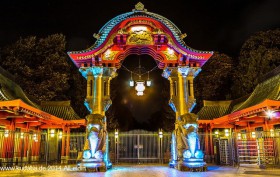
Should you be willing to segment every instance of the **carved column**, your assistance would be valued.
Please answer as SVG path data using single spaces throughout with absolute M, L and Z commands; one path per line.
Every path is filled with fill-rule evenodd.
M 173 67 L 171 68 L 166 68 L 163 73 L 163 77 L 167 78 L 169 80 L 170 84 L 170 103 L 172 108 L 176 113 L 176 119 L 181 115 L 182 115 L 189 112 L 188 104 L 188 89 L 187 85 L 188 81 L 187 78 L 189 70 L 189 67 Z
M 105 67 L 97 67 L 95 66 L 93 67 L 81 69 L 80 70 L 87 80 L 87 98 L 86 96 L 85 104 L 89 111 L 93 114 L 99 114 L 104 115 L 108 105 L 107 103 L 110 102 L 110 80 L 117 75 L 116 72 L 116 68 L 112 67 L 113 68 Z

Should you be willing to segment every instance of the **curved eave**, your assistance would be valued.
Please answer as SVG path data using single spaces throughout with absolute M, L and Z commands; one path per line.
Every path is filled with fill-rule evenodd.
M 123 14 L 120 15 L 112 19 L 103 26 L 99 32 L 101 35 L 99 39 L 97 40 L 93 46 L 85 50 L 68 52 L 68 54 L 77 66 L 77 64 L 75 61 L 77 57 L 81 58 L 86 57 L 83 59 L 78 59 L 80 63 L 83 60 L 88 60 L 93 58 L 89 56 L 94 56 L 94 54 L 105 46 L 108 41 L 109 37 L 110 36 L 114 33 L 115 33 L 119 26 L 123 21 L 128 20 L 132 18 L 146 18 L 151 19 L 157 21 L 162 24 L 162 27 L 165 27 L 165 31 L 168 31 L 173 41 L 176 45 L 178 47 L 182 50 L 188 54 L 193 55 L 198 58 L 202 57 L 204 58 L 199 60 L 207 60 L 213 55 L 213 51 L 202 51 L 193 49 L 185 44 L 185 42 L 181 39 L 180 34 L 181 36 L 181 32 L 178 27 L 171 22 L 171 21 L 164 17 L 160 15 L 154 13 L 141 11 L 141 13 L 137 12 L 130 12 Z

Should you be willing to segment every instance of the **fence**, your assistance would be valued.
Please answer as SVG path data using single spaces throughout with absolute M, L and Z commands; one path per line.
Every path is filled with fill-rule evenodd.
M 41 132 L 37 133 L 33 132 L 23 133 L 25 132 L 11 132 L 4 130 L 0 132 L 0 166 L 24 165 L 29 164 L 34 164 L 38 163 L 46 165 L 64 163 L 73 164 L 77 163 L 78 156 L 81 156 L 85 141 L 85 133 L 72 133 L 68 136 L 65 134 L 53 134 L 49 131 Z M 206 144 L 210 144 L 209 140 L 212 140 L 211 152 L 205 154 L 214 158 L 207 162 L 214 162 L 221 165 L 231 165 L 254 164 L 261 166 L 266 166 L 271 165 L 276 166 L 280 166 L 280 133 L 277 129 L 266 132 L 261 131 L 237 133 L 228 134 L 228 136 L 221 136 L 199 133 L 200 137 L 200 146 L 202 151 L 206 152 Z M 140 130 L 135 130 L 127 132 L 109 133 L 109 146 L 110 158 L 113 163 L 168 163 L 170 158 L 171 133 L 167 132 L 151 132 Z

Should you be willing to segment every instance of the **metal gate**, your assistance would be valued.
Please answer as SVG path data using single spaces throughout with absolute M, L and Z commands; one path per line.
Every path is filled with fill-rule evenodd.
M 134 130 L 127 132 L 122 132 L 115 135 L 114 140 L 111 136 L 110 142 L 111 140 L 110 148 L 112 153 L 111 154 L 111 160 L 117 163 L 164 163 L 168 161 L 170 157 L 170 147 L 171 135 L 170 133 L 156 132 L 150 132 L 142 130 Z M 113 139 L 114 143 L 111 143 Z
M 279 154 L 278 150 L 279 136 L 279 132 L 274 132 L 274 130 L 269 131 L 271 132 L 256 132 L 240 133 L 234 134 L 234 136 L 236 147 L 236 158 L 238 165 L 245 164 L 255 164 L 261 166 L 274 165 L 278 164 Z

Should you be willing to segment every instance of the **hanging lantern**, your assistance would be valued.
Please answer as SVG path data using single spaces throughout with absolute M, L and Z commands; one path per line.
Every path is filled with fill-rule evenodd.
M 137 82 L 136 80 L 136 85 L 135 89 L 137 92 L 137 96 L 143 96 L 144 93 L 143 93 L 145 89 L 144 81 L 138 80 Z
M 134 86 L 134 82 L 135 81 L 131 80 L 129 82 L 130 87 L 133 87 Z
M 147 80 L 146 83 L 148 87 L 151 86 L 151 80 Z
M 134 82 L 132 76 L 132 70 L 131 73 L 131 78 L 129 82 L 130 87 L 133 87 L 134 86 Z
M 149 78 L 149 70 L 148 73 L 148 78 L 146 82 L 146 83 L 148 87 L 151 86 L 151 80 Z

